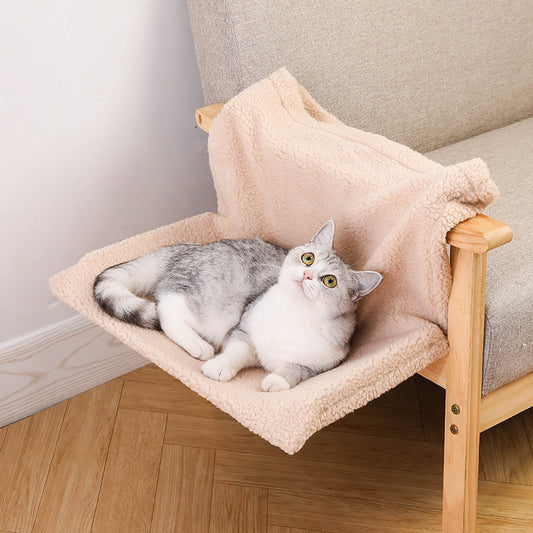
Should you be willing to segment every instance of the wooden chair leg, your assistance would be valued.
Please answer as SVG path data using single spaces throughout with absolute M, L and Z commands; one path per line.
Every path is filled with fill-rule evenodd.
M 451 260 L 453 279 L 452 292 L 450 298 L 448 324 L 448 337 L 450 348 L 447 365 L 444 466 L 443 499 L 443 531 L 447 533 L 474 533 L 476 524 L 479 448 L 479 410 L 481 395 L 484 322 L 486 253 L 479 254 L 457 248 L 451 247 Z
M 476 528 L 479 449 L 479 430 L 474 423 L 457 423 L 456 417 L 451 411 L 451 407 L 455 405 L 462 405 L 461 412 L 468 419 L 476 419 L 476 406 L 469 406 L 462 403 L 456 404 L 451 395 L 447 393 L 446 403 L 448 412 L 445 418 L 445 440 L 444 463 L 443 496 L 443 533 L 474 533 Z M 457 428 L 457 433 L 452 433 L 451 428 Z

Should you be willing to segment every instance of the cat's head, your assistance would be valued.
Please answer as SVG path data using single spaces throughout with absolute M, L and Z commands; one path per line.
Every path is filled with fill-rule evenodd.
M 343 262 L 333 249 L 333 244 L 335 227 L 332 219 L 326 222 L 309 242 L 302 246 L 297 246 L 289 251 L 282 266 L 279 283 L 290 286 L 312 301 L 321 304 L 334 306 L 340 311 L 348 309 L 356 302 L 376 288 L 382 280 L 382 275 L 374 271 L 353 271 L 348 264 Z

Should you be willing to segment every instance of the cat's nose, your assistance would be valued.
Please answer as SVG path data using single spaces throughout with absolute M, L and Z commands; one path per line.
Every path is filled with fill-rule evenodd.
M 302 282 L 304 280 L 312 280 L 313 278 L 313 274 L 311 270 L 305 270 L 303 274 Z

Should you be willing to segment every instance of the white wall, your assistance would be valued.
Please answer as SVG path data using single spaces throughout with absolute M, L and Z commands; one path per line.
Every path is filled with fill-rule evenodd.
M 74 311 L 56 301 L 48 289 L 48 277 L 75 262 L 86 252 L 140 232 L 207 210 L 215 210 L 215 197 L 207 162 L 206 134 L 194 128 L 194 110 L 203 104 L 185 0 L 93 0 L 81 3 L 68 0 L 3 0 L 0 4 L 0 275 L 0 342 L 74 315 Z

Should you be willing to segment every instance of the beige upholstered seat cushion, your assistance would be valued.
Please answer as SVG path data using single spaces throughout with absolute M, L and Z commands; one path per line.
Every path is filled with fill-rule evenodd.
M 533 371 L 533 117 L 511 125 L 440 149 L 425 155 L 444 165 L 474 157 L 481 157 L 487 164 L 493 179 L 500 189 L 501 197 L 486 210 L 487 214 L 510 225 L 514 233 L 513 242 L 488 253 L 487 273 L 485 352 L 483 370 L 483 395 Z
M 188 0 L 194 38 L 206 104 L 225 102 L 249 85 L 269 75 L 279 67 L 285 66 L 324 108 L 349 125 L 379 134 L 424 152 L 533 116 L 533 0 L 510 0 L 505 2 L 418 0 L 395 2 L 383 0 L 312 0 L 289 2 L 285 0 Z

